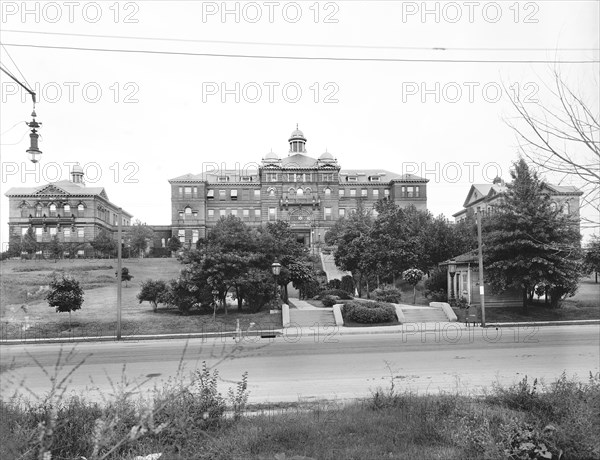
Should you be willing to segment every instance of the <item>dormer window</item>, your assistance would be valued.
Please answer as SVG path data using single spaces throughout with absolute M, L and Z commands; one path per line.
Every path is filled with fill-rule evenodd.
M 380 176 L 369 176 L 369 181 L 374 182 L 380 182 Z
M 359 179 L 358 178 L 357 176 L 347 176 L 346 179 L 346 181 L 351 182 L 355 182 Z
M 219 176 L 217 179 L 218 182 L 228 182 L 229 180 L 229 176 Z
M 244 182 L 249 182 L 253 180 L 252 176 L 242 176 L 241 179 Z

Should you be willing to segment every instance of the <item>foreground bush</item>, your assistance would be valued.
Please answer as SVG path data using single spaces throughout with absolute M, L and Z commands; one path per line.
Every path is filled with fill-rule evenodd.
M 381 302 L 364 302 L 355 301 L 346 303 L 342 309 L 342 312 L 345 320 L 365 324 L 370 324 L 391 322 L 397 320 L 395 308 L 389 304 Z
M 318 295 L 318 300 L 322 300 L 327 296 L 337 296 L 339 299 L 344 300 L 349 300 L 353 299 L 353 295 L 351 293 L 344 291 L 340 289 L 329 289 L 321 291 Z
M 394 303 L 401 303 L 401 292 L 399 289 L 389 286 L 384 286 L 375 290 L 371 294 L 371 298 L 377 301 L 383 302 Z

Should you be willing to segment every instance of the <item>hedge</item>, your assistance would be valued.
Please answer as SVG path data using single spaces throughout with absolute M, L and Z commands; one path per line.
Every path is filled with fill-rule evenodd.
M 342 309 L 342 312 L 345 320 L 365 324 L 370 324 L 391 322 L 397 320 L 395 306 L 381 302 L 360 302 L 354 301 L 346 303 Z
M 348 292 L 344 291 L 340 289 L 327 289 L 329 290 L 324 290 L 319 293 L 318 296 L 319 300 L 323 300 L 326 296 L 336 296 L 343 300 L 349 300 L 353 299 L 353 295 Z

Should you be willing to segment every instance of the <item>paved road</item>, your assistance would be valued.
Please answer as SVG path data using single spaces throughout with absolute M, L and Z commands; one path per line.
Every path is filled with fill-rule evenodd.
M 110 395 L 111 389 L 109 378 L 118 383 L 126 366 L 125 376 L 131 381 L 147 381 L 143 388 L 147 389 L 176 374 L 178 367 L 183 363 L 186 377 L 205 360 L 209 365 L 217 365 L 223 380 L 230 382 L 238 380 L 244 370 L 249 372 L 250 401 L 294 401 L 300 398 L 350 398 L 366 396 L 375 388 L 388 385 L 391 368 L 397 386 L 421 393 L 458 390 L 478 392 L 495 381 L 509 385 L 526 375 L 551 381 L 563 372 L 586 380 L 590 371 L 598 373 L 600 366 L 600 325 L 489 330 L 475 329 L 473 334 L 453 328 L 442 332 L 336 336 L 325 331 L 317 336 L 268 339 L 253 338 L 237 344 L 232 339 L 190 340 L 184 355 L 185 341 L 163 341 L 87 343 L 63 346 L 63 359 L 70 352 L 74 353 L 61 371 L 62 376 L 85 356 L 90 355 L 71 377 L 69 388 L 95 399 L 101 398 L 97 390 Z M 15 390 L 24 392 L 26 387 L 39 396 L 50 387 L 49 379 L 33 360 L 33 358 L 51 374 L 61 346 L 56 345 L 0 346 L 2 370 L 12 362 L 16 367 L 0 374 L 2 398 L 8 398 Z

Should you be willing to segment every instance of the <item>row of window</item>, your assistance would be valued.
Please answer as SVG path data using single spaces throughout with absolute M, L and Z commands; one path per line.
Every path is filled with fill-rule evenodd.
M 56 217 L 58 214 L 58 208 L 56 204 L 50 204 L 48 207 L 50 217 Z M 34 208 L 34 213 L 35 217 L 43 217 L 43 207 L 41 204 L 37 204 Z M 64 204 L 62 207 L 65 216 L 71 216 L 72 207 L 68 204 Z M 29 207 L 25 206 L 21 206 L 21 217 L 29 217 L 30 213 Z M 85 209 L 84 204 L 80 203 L 76 209 L 79 216 L 83 216 Z
M 311 187 L 298 188 L 290 187 L 287 191 L 288 195 L 303 196 L 312 193 Z M 407 197 L 419 197 L 419 187 L 408 186 L 410 187 L 402 187 L 402 196 Z M 231 189 L 229 192 L 229 197 L 233 202 L 238 200 L 238 189 Z M 219 200 L 226 200 L 228 196 L 227 190 L 218 190 L 218 196 Z M 380 189 L 371 189 L 371 198 L 376 199 L 380 198 Z M 209 189 L 207 192 L 207 200 L 215 200 L 215 190 Z M 369 189 L 360 189 L 360 197 L 369 197 Z M 267 190 L 268 196 L 272 197 L 276 196 L 276 189 L 272 187 Z M 347 194 L 351 197 L 356 197 L 358 189 L 349 189 Z M 253 191 L 255 200 L 260 200 L 261 191 L 257 189 Z M 328 186 L 323 190 L 325 197 L 331 196 L 332 191 Z M 342 188 L 338 190 L 339 197 L 346 197 L 346 189 Z M 248 192 L 244 190 L 242 199 L 249 199 Z M 384 197 L 389 197 L 389 189 L 384 189 Z
M 229 215 L 236 217 L 249 218 L 252 216 L 255 218 L 261 218 L 261 209 L 253 209 L 255 210 L 243 209 L 240 214 L 237 209 L 226 210 L 224 209 L 218 210 L 209 209 L 207 212 L 209 220 L 210 219 L 225 217 Z M 273 221 L 277 220 L 277 208 L 271 206 L 268 210 L 268 220 Z M 332 207 L 325 207 L 323 210 L 323 218 L 326 220 L 332 220 Z M 345 217 L 346 215 L 346 208 L 338 208 L 338 218 Z M 356 208 L 351 208 L 347 211 L 351 213 L 356 211 Z M 372 212 L 376 217 L 377 213 L 373 208 Z
M 55 227 L 35 227 L 34 232 L 38 241 L 42 239 L 44 233 L 48 233 L 52 237 L 57 235 L 60 231 L 65 239 L 70 238 L 74 234 L 79 238 L 83 238 L 85 234 L 84 228 L 80 227 L 73 231 L 71 227 L 63 227 L 59 228 Z M 21 231 L 22 237 L 26 235 L 29 227 L 22 227 Z

